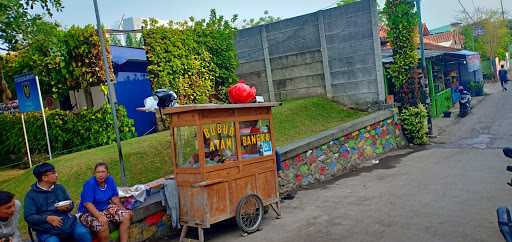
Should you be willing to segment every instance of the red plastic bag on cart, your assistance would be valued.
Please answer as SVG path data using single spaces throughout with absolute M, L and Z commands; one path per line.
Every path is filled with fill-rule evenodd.
M 232 86 L 228 89 L 228 98 L 230 102 L 230 103 L 234 104 L 243 103 L 249 103 L 254 101 L 256 96 L 256 91 L 255 87 L 251 87 L 244 83 L 244 80 L 240 80 L 238 83 Z

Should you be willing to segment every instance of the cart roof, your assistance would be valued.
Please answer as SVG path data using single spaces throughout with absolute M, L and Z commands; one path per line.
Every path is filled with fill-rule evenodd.
M 192 111 L 204 110 L 223 109 L 236 109 L 249 108 L 253 108 L 272 107 L 279 106 L 282 104 L 279 102 L 267 102 L 263 103 L 259 103 L 237 104 L 200 104 L 184 105 L 180 105 L 175 107 L 162 109 L 163 114 L 171 114 Z

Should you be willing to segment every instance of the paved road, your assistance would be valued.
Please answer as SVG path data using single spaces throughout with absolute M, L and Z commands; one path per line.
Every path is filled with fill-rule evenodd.
M 410 154 L 386 158 L 378 165 L 314 190 L 301 191 L 294 200 L 284 202 L 282 210 L 284 217 L 279 220 L 273 220 L 270 214 L 266 216 L 262 231 L 252 234 L 245 238 L 241 238 L 234 222 L 229 221 L 206 231 L 207 240 L 212 242 L 241 241 L 245 242 L 268 241 L 298 242 L 323 241 L 387 241 L 391 242 L 432 241 L 463 242 L 476 241 L 503 241 L 496 224 L 495 207 L 512 203 L 512 189 L 506 185 L 507 180 L 512 174 L 508 173 L 504 169 L 508 162 L 502 156 L 499 148 L 512 143 L 512 92 L 506 93 L 499 92 L 485 98 L 469 117 L 445 125 L 445 132 L 435 141 L 440 144 L 435 144 L 421 151 L 415 151 Z

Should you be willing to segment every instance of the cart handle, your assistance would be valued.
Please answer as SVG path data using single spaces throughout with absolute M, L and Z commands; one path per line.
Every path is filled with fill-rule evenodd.
M 206 180 L 198 183 L 192 184 L 192 187 L 196 187 L 194 188 L 200 187 L 204 187 L 220 183 L 228 181 L 224 179 L 215 179 L 213 180 Z

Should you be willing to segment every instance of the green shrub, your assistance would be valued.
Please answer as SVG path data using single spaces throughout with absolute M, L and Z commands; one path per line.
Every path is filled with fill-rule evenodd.
M 234 26 L 236 19 L 227 20 L 212 10 L 208 19 L 196 20 L 191 17 L 188 21 L 170 22 L 165 26 L 159 25 L 155 18 L 145 22 L 144 34 L 145 48 L 148 60 L 148 73 L 154 89 L 167 88 L 174 90 L 180 99 L 180 104 L 195 103 L 204 103 L 210 101 L 226 101 L 226 88 L 237 82 L 236 70 L 239 64 L 234 42 L 236 30 Z
M 110 106 L 106 105 L 98 109 L 87 109 L 77 113 L 67 112 L 59 110 L 52 110 L 47 113 L 47 121 L 52 153 L 57 154 L 69 153 L 105 145 L 115 142 L 115 135 L 113 127 L 113 118 Z M 11 164 L 17 162 L 22 161 L 26 155 L 26 151 L 21 119 L 20 113 L 15 115 L 5 114 L 0 116 L 0 144 L 0 166 Z M 47 152 L 47 146 L 42 115 L 41 113 L 27 113 L 25 116 L 25 121 L 30 148 L 30 150 L 34 157 L 43 157 Z M 119 107 L 117 111 L 121 139 L 125 140 L 136 136 L 133 124 L 133 120 L 129 119 L 124 108 Z
M 406 137 L 407 137 L 408 141 L 414 144 L 419 145 L 429 144 L 428 134 L 428 130 L 427 119 L 428 116 L 426 108 L 421 104 L 416 107 L 407 107 L 402 110 L 400 114 L 400 120 Z

